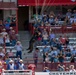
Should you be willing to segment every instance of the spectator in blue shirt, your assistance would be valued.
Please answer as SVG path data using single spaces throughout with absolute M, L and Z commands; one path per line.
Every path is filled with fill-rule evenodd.
M 5 26 L 7 33 L 9 31 L 10 27 L 10 23 L 7 21 L 6 20 L 4 26 Z
M 17 66 L 15 65 L 13 60 L 10 60 L 8 65 L 7 66 L 7 70 L 17 70 Z
M 18 65 L 18 69 L 21 70 L 25 70 L 26 68 L 24 64 L 22 59 L 18 62 L 20 62 Z
M 44 72 L 50 72 L 49 68 L 48 67 L 44 67 L 43 73 Z
M 49 48 L 45 45 L 45 47 L 43 49 L 43 61 L 45 61 L 46 56 L 44 56 L 46 55 L 44 54 L 49 52 Z
M 71 54 L 75 56 L 76 54 L 76 49 L 75 46 L 71 52 Z

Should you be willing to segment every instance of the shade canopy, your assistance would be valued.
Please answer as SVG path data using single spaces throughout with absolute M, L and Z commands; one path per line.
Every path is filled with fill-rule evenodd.
M 18 5 L 21 6 L 44 6 L 42 5 L 47 6 L 53 6 L 58 5 L 56 6 L 63 5 L 76 5 L 76 0 L 18 0 Z

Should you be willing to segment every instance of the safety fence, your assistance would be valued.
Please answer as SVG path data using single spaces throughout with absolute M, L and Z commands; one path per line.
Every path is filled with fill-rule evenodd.
M 1 75 L 32 75 L 32 70 L 3 70 Z
M 33 75 L 32 72 L 32 70 L 6 70 L 2 71 L 2 74 L 0 75 Z M 58 71 L 53 71 L 49 72 L 35 72 L 35 75 L 76 75 L 76 72 L 63 71 L 62 72 Z
M 51 71 L 57 71 L 58 69 L 58 65 L 61 64 L 59 65 L 64 65 L 65 67 L 64 68 L 66 72 L 67 68 L 69 68 L 70 65 L 74 65 L 74 66 L 76 70 L 76 63 L 47 63 L 41 62 L 43 63 L 38 63 L 36 69 L 36 71 L 41 71 L 39 72 L 43 71 L 44 67 L 48 67 Z M 31 63 L 30 62 L 29 60 L 28 63 L 25 63 L 26 66 Z M 32 61 L 32 60 L 31 59 L 31 61 Z
M 48 32 L 51 28 L 53 32 L 56 33 L 75 33 L 76 31 L 76 26 L 74 25 L 70 26 L 64 25 L 60 25 L 62 26 L 40 26 L 40 29 L 44 29 L 45 28 Z M 29 29 L 32 34 L 34 34 L 34 28 L 32 24 L 30 22 L 29 27 Z

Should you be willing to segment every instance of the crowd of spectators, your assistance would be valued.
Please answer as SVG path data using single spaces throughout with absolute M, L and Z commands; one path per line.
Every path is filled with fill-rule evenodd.
M 14 29 L 13 31 L 13 27 L 10 27 L 9 31 L 7 33 L 6 30 L 7 29 L 3 28 L 1 33 L 0 34 L 0 45 L 1 49 L 0 50 L 4 52 L 3 54 L 4 57 L 6 53 L 7 55 L 8 54 L 9 58 L 10 56 L 11 58 L 20 56 L 21 60 L 22 58 L 22 52 L 23 48 L 22 45 L 20 41 L 17 40 L 19 40 L 17 35 L 15 31 Z M 14 57 L 14 55 L 11 48 L 10 49 L 8 53 L 7 54 L 7 51 L 6 47 L 14 47 L 16 51 L 16 55 Z M 3 49 L 2 50 L 2 48 L 3 48 Z M 4 51 L 3 50 L 4 48 Z
M 42 51 L 41 52 L 43 56 L 43 62 L 47 62 L 50 63 L 48 62 L 56 63 L 61 62 L 59 63 L 69 62 L 74 63 L 75 62 L 76 52 L 76 46 L 75 48 L 74 44 L 69 45 L 69 41 L 70 41 L 68 36 L 66 34 L 60 35 L 61 36 L 57 38 L 55 33 L 51 30 L 49 32 L 45 29 L 41 30 L 41 29 L 38 28 L 40 27 L 36 28 L 35 27 L 35 31 L 34 34 L 31 39 L 29 43 L 29 49 L 28 47 L 29 52 L 27 53 L 31 53 L 33 50 L 34 49 L 33 46 L 35 43 L 35 47 L 39 46 L 43 46 L 45 47 L 41 48 Z
M 34 15 L 33 18 L 34 22 L 33 26 L 35 27 L 44 26 L 52 26 L 61 25 L 65 25 L 69 26 L 67 25 L 73 26 L 71 25 L 76 24 L 76 10 L 73 10 L 73 11 L 70 9 L 69 8 L 65 15 L 61 13 L 57 14 L 56 13 L 52 11 L 48 14 L 48 12 L 47 11 L 43 11 L 45 12 L 41 15 L 37 14 L 39 15 Z
M 57 71 L 61 72 L 64 71 L 72 73 L 72 72 L 76 72 L 76 68 L 75 70 L 74 65 L 71 65 L 67 67 L 64 66 L 66 65 L 58 64 L 57 69 Z M 44 72 L 51 72 L 51 69 L 47 68 L 49 67 L 44 67 L 43 73 Z
M 14 28 L 15 25 L 16 27 L 16 19 L 15 15 L 13 15 L 9 17 L 4 21 L 0 20 L 0 66 L 3 66 L 5 63 L 7 66 L 7 70 L 23 69 L 25 69 L 25 67 L 23 63 L 22 56 L 22 52 L 23 48 L 21 43 L 18 38 L 18 34 L 16 32 Z M 16 50 L 16 53 L 14 53 L 11 47 L 14 47 L 12 48 Z M 13 64 L 15 63 L 19 64 L 17 65 Z M 16 57 L 17 60 L 15 60 Z M 8 50 L 7 48 L 8 46 Z

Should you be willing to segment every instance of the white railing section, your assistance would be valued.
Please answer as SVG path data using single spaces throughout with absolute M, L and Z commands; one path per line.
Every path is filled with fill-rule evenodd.
M 1 75 L 32 75 L 32 70 L 3 70 Z
M 32 75 L 32 70 L 3 70 L 1 75 Z M 53 71 L 49 72 L 35 72 L 35 75 L 76 75 L 76 72 L 63 71 L 62 72 L 58 71 Z

